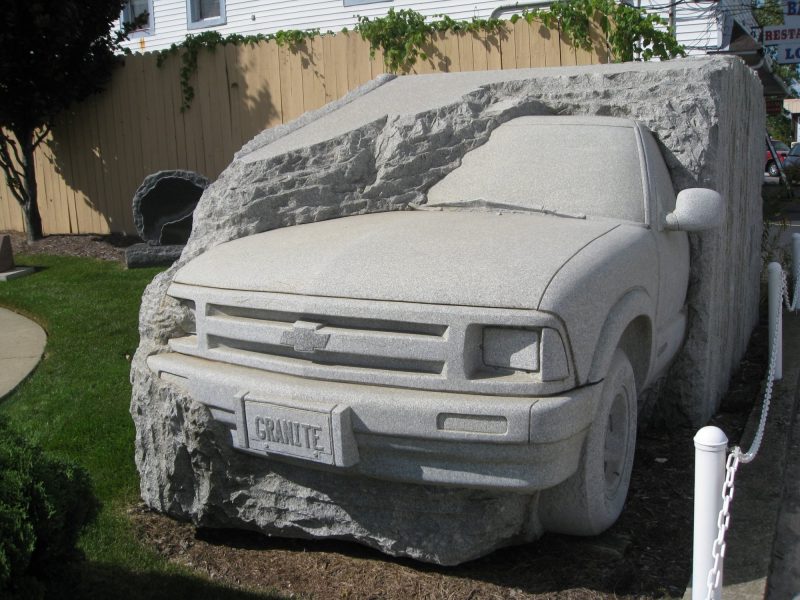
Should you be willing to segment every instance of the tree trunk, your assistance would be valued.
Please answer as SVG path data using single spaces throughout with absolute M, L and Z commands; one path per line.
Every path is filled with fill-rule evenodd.
M 34 155 L 35 149 L 34 138 L 35 132 L 31 130 L 26 132 L 14 132 L 21 146 L 22 169 L 25 194 L 25 200 L 22 205 L 28 242 L 43 238 L 42 222 L 38 207 L 38 191 L 35 172 L 35 160 Z

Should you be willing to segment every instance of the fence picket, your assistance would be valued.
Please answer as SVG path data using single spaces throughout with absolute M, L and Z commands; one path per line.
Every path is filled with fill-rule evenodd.
M 514 51 L 517 68 L 530 68 L 532 65 L 532 58 L 530 50 L 530 41 L 531 25 L 524 19 L 519 19 L 514 25 L 514 36 L 515 46 Z
M 559 32 L 560 48 L 560 61 L 562 66 L 573 66 L 577 64 L 576 49 L 571 43 L 567 41 L 567 37 L 561 32 Z

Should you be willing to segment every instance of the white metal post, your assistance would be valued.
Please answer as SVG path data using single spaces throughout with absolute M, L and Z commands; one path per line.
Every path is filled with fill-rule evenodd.
M 793 283 L 790 289 L 792 304 L 792 310 L 796 310 L 800 309 L 800 299 L 795 292 L 798 288 L 798 281 L 800 281 L 800 233 L 792 233 L 793 265 Z
M 780 265 L 776 262 L 770 262 L 767 268 L 768 272 L 768 322 L 769 330 L 768 347 L 770 354 L 774 348 L 775 353 L 774 380 L 776 381 L 782 379 L 782 304 L 783 300 L 782 289 L 782 270 Z
M 695 450 L 694 542 L 693 552 L 692 600 L 705 600 L 708 592 L 707 584 L 709 572 L 715 563 L 712 553 L 714 542 L 718 535 L 717 519 L 723 504 L 722 490 L 725 478 L 726 451 L 728 440 L 722 429 L 712 426 L 706 426 L 698 431 L 694 438 Z M 716 588 L 712 598 L 719 600 L 721 596 L 721 589 Z

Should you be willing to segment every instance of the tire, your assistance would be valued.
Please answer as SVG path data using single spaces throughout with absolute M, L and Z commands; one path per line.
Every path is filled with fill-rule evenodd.
M 597 412 L 585 439 L 577 471 L 562 483 L 541 493 L 539 504 L 539 515 L 544 530 L 573 535 L 597 535 L 611 526 L 620 515 L 627 495 L 635 450 L 637 415 L 637 398 L 634 374 L 629 360 L 621 349 L 616 349 L 607 376 L 604 380 Z
M 777 165 L 775 161 L 771 161 L 767 164 L 767 168 L 766 170 L 769 176 L 773 177 L 777 177 L 779 175 L 779 171 Z

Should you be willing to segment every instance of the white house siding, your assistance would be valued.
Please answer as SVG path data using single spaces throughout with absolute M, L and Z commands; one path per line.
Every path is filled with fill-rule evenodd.
M 314 29 L 338 31 L 345 27 L 351 28 L 357 21 L 356 15 L 376 17 L 385 15 L 389 8 L 397 10 L 411 8 L 427 16 L 446 13 L 455 19 L 488 18 L 496 8 L 513 6 L 514 2 L 498 0 L 477 0 L 466 2 L 456 0 L 404 1 L 373 2 L 345 7 L 343 0 L 226 0 L 226 24 L 212 27 L 188 29 L 187 24 L 187 0 L 153 0 L 153 27 L 149 34 L 140 35 L 125 44 L 133 50 L 161 50 L 181 41 L 190 33 L 195 34 L 214 29 L 225 35 L 235 33 L 246 35 L 261 33 L 266 34 L 289 29 Z M 707 0 L 638 0 L 638 4 L 649 11 L 655 12 L 668 21 L 673 10 L 677 40 L 686 47 L 689 54 L 703 54 L 710 50 L 719 48 L 725 19 L 735 17 L 746 26 L 750 26 L 752 19 L 747 0 L 721 0 L 714 2 Z M 520 2 L 519 9 L 509 8 L 504 14 L 509 15 L 532 3 Z M 545 0 L 538 5 L 546 6 L 549 2 Z
M 704 54 L 708 51 L 718 48 L 718 42 L 720 28 L 717 17 L 719 11 L 717 3 L 706 0 L 695 1 L 655 0 L 641 0 L 640 5 L 647 10 L 657 14 L 668 23 L 673 17 L 677 41 L 683 45 L 689 55 Z
M 390 7 L 396 10 L 411 8 L 427 16 L 446 13 L 455 19 L 487 18 L 496 7 L 514 3 L 495 0 L 475 0 L 471 2 L 460 2 L 456 0 L 438 0 L 410 2 L 396 1 L 371 3 L 345 7 L 342 0 L 301 1 L 297 0 L 226 0 L 226 24 L 203 29 L 187 28 L 187 0 L 153 0 L 153 29 L 148 35 L 140 35 L 124 44 L 132 50 L 152 51 L 168 48 L 171 44 L 180 42 L 190 33 L 195 34 L 214 29 L 225 35 L 236 33 L 244 35 L 275 33 L 280 30 L 301 29 L 314 29 L 338 31 L 345 27 L 351 28 L 357 21 L 356 15 L 376 17 L 385 15 Z
M 676 36 L 679 43 L 684 46 L 688 55 L 704 54 L 711 50 L 717 49 L 719 45 L 719 33 L 720 25 L 717 18 L 717 13 L 714 5 L 704 2 L 705 6 L 689 5 L 678 5 L 675 18 Z
M 674 10 L 674 19 L 677 40 L 684 46 L 690 55 L 704 54 L 710 51 L 720 49 L 727 44 L 725 37 L 726 26 L 729 33 L 732 20 L 736 20 L 748 31 L 752 30 L 757 38 L 756 24 L 749 0 L 721 0 L 717 1 L 703 0 L 692 1 L 680 0 L 643 0 L 641 5 L 660 15 L 669 22 L 670 12 Z

